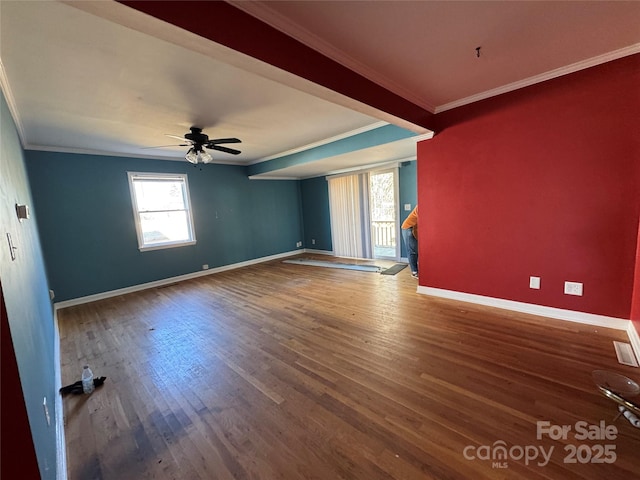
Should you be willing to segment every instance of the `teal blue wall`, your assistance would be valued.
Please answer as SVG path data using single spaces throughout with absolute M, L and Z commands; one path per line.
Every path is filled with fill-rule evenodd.
M 31 151 L 26 154 L 26 162 L 34 195 L 34 209 L 38 214 L 44 254 L 47 261 L 50 286 L 56 293 L 56 301 L 62 301 L 200 271 L 203 263 L 213 268 L 295 250 L 297 241 L 302 241 L 305 248 L 332 251 L 327 180 L 321 177 L 298 181 L 266 180 L 248 180 L 245 169 L 239 166 L 217 165 L 193 166 L 184 162 Z M 189 183 L 197 242 L 192 246 L 142 252 L 138 250 L 127 176 L 127 171 L 148 172 L 187 173 Z M 401 206 L 416 202 L 416 162 L 405 162 L 399 170 L 400 200 L 400 218 L 407 216 Z M 406 254 L 402 244 L 402 256 Z
M 34 207 L 38 215 L 51 288 L 56 291 L 56 302 L 200 271 L 204 263 L 213 268 L 295 250 L 303 232 L 298 181 L 257 181 L 248 179 L 244 167 L 212 164 L 195 167 L 187 162 L 30 151 L 26 153 L 29 176 L 34 194 Z M 127 176 L 128 172 L 187 173 L 195 225 L 196 245 L 152 251 L 139 252 Z
M 413 161 L 411 162 L 404 162 L 399 169 L 399 218 L 401 222 L 408 216 L 410 212 L 404 211 L 404 204 L 410 204 L 412 209 L 417 203 L 417 161 Z M 401 255 L 403 258 L 407 258 L 406 246 L 402 240 L 401 245 Z
M 324 176 L 303 180 L 300 182 L 302 205 L 304 224 L 304 247 L 310 249 L 332 251 L 332 244 L 329 203 L 328 188 L 328 182 Z M 315 245 L 311 242 L 315 238 Z
M 37 214 L 31 207 L 31 218 L 21 222 L 16 218 L 15 203 L 33 205 L 23 154 L 15 126 L 3 95 L 1 95 L 0 124 L 0 212 L 0 230 L 2 234 L 0 241 L 0 276 L 12 339 L 2 338 L 3 346 L 8 340 L 13 343 L 35 450 L 42 479 L 56 479 L 56 449 L 55 406 L 56 395 L 54 360 L 54 322 L 45 267 L 38 233 Z M 16 248 L 16 259 L 11 261 L 6 233 L 10 233 Z M 46 396 L 52 422 L 51 427 L 47 426 L 42 404 Z M 3 442 L 11 442 L 11 438 L 2 438 Z

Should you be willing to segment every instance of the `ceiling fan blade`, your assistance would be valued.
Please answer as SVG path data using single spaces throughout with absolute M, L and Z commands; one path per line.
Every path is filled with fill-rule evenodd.
M 220 151 L 231 154 L 236 155 L 242 153 L 238 150 L 233 149 L 217 145 L 207 145 L 207 148 Z
M 209 140 L 207 143 L 210 145 L 226 143 L 241 143 L 241 140 L 237 138 L 223 138 L 221 139 L 217 139 Z
M 147 147 L 140 147 L 143 149 L 153 149 L 157 148 L 174 147 L 180 146 L 181 147 L 187 146 L 191 146 L 191 144 L 173 144 L 171 145 L 166 145 Z
M 169 134 L 165 134 L 165 136 L 172 138 L 174 138 L 180 140 L 184 142 L 190 142 L 191 145 L 192 143 L 192 141 L 188 139 L 183 136 L 178 136 Z

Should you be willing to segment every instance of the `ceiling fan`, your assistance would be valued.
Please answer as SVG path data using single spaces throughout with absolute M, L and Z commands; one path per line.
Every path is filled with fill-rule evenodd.
M 165 136 L 178 139 L 185 142 L 174 146 L 186 146 L 190 147 L 185 155 L 185 159 L 194 164 L 201 163 L 210 163 L 213 159 L 212 155 L 203 149 L 215 150 L 235 155 L 242 153 L 238 150 L 223 146 L 220 144 L 233 143 L 241 143 L 241 139 L 234 138 L 209 139 L 208 135 L 202 133 L 202 128 L 191 126 L 190 133 L 186 133 L 183 137 L 168 134 Z M 166 145 L 170 147 L 175 145 Z

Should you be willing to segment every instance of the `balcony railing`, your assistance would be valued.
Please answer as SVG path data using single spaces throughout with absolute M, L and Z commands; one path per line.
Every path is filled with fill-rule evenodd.
M 374 248 L 396 248 L 396 233 L 395 222 L 391 221 L 372 221 L 372 232 Z

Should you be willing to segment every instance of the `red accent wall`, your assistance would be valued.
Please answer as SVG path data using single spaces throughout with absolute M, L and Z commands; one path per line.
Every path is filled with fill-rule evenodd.
M 0 404 L 1 423 L 0 432 L 0 478 L 39 479 L 40 474 L 34 447 L 14 349 L 1 285 L 0 286 L 0 337 L 1 341 L 0 356 L 1 373 L 0 378 L 0 389 L 2 393 L 2 398 Z
M 634 280 L 634 284 L 632 300 L 631 318 L 634 322 L 634 326 L 640 335 L 640 221 L 639 226 L 637 242 L 636 253 L 636 258 Z
M 420 214 L 420 285 L 621 318 L 630 318 L 634 282 L 640 203 L 640 55 L 634 55 L 483 101 L 438 114 L 435 118 L 436 137 L 418 144 L 418 175 Z M 564 280 L 584 283 L 583 297 L 563 295 Z M 541 277 L 541 290 L 528 289 L 531 275 Z

